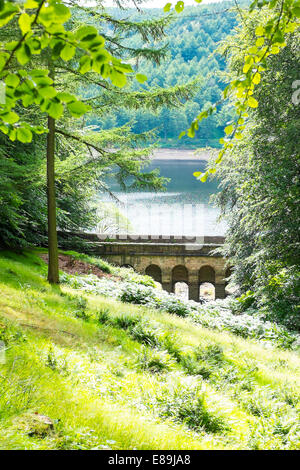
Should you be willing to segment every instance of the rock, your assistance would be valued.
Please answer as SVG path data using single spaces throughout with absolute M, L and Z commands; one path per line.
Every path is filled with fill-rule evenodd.
M 52 420 L 48 416 L 42 415 L 36 412 L 36 413 L 29 414 L 23 415 L 19 421 L 19 426 L 25 430 L 26 434 L 32 437 L 36 437 L 43 438 L 50 434 L 54 429 L 54 424 Z

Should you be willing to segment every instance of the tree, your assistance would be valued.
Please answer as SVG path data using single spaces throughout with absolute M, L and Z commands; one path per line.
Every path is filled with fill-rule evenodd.
M 12 3 L 4 1 L 2 23 L 9 17 L 11 26 L 20 39 L 11 43 L 8 33 L 5 41 L 2 39 L 4 45 L 2 75 L 6 83 L 6 102 L 0 111 L 4 123 L 0 128 L 13 141 L 17 138 L 25 144 L 32 140 L 32 132 L 44 132 L 46 125 L 36 125 L 36 121 L 45 122 L 45 112 L 48 116 L 47 155 L 48 190 L 49 281 L 54 283 L 58 282 L 54 160 L 54 147 L 60 147 L 60 151 L 70 145 L 76 156 L 69 164 L 64 165 L 63 171 L 76 173 L 80 172 L 95 171 L 95 167 L 101 168 L 114 165 L 120 168 L 116 176 L 123 183 L 128 176 L 133 176 L 135 185 L 161 187 L 164 181 L 154 172 L 140 174 L 140 168 L 145 162 L 146 150 L 137 150 L 134 146 L 146 140 L 151 134 L 132 135 L 128 126 L 99 133 L 88 128 L 82 131 L 83 122 L 79 122 L 79 126 L 75 126 L 72 118 L 80 118 L 88 109 L 96 115 L 104 113 L 106 108 L 122 105 L 136 109 L 141 106 L 158 109 L 161 103 L 167 104 L 178 103 L 180 99 L 188 97 L 194 85 L 177 86 L 170 90 L 134 91 L 128 89 L 123 93 L 117 92 L 116 87 L 122 88 L 126 83 L 128 74 L 135 76 L 133 68 L 122 61 L 125 52 L 139 58 L 144 57 L 158 61 L 163 52 L 150 49 L 128 48 L 121 43 L 120 32 L 130 34 L 133 28 L 146 39 L 162 34 L 164 25 L 168 23 L 166 19 L 155 21 L 137 22 L 116 20 L 104 11 L 85 7 L 72 1 L 74 16 L 61 1 L 46 2 L 27 1 L 22 9 L 8 4 Z M 35 109 L 35 115 L 25 121 L 18 119 L 26 114 L 21 111 L 21 105 Z M 113 24 L 113 30 L 100 35 L 93 24 Z M 80 101 L 75 97 L 81 87 L 90 93 Z M 83 146 L 89 150 L 87 158 L 81 158 L 77 152 L 82 152 Z M 143 83 L 146 78 L 143 74 L 136 74 L 137 79 Z M 25 8 L 35 11 L 33 15 L 29 16 Z M 60 119 L 59 126 L 54 121 Z M 115 147 L 115 151 L 111 152 L 111 146 Z M 66 29 L 63 24 L 68 21 Z
M 96 28 L 84 26 L 75 33 L 66 30 L 63 25 L 71 16 L 70 9 L 59 0 L 27 0 L 23 6 L 14 3 L 10 1 L 0 1 L 0 28 L 12 21 L 18 16 L 19 38 L 14 41 L 6 42 L 4 49 L 0 54 L 0 78 L 4 80 L 7 88 L 5 101 L 0 108 L 0 130 L 8 135 L 11 140 L 17 139 L 23 142 L 30 142 L 32 138 L 32 131 L 39 132 L 45 130 L 40 126 L 32 126 L 27 122 L 19 122 L 19 116 L 14 110 L 18 102 L 22 101 L 23 106 L 38 105 L 41 111 L 48 113 L 47 165 L 48 199 L 48 236 L 49 242 L 48 279 L 50 283 L 58 283 L 58 250 L 57 246 L 54 163 L 55 131 L 55 120 L 63 115 L 65 103 L 70 113 L 75 117 L 81 117 L 90 107 L 77 100 L 75 96 L 59 93 L 55 90 L 52 75 L 48 70 L 41 70 L 34 68 L 25 71 L 19 67 L 29 63 L 33 54 L 39 54 L 48 50 L 47 54 L 52 56 L 50 61 L 55 60 L 59 57 L 66 62 L 71 60 L 78 49 L 83 52 L 81 59 L 80 69 L 83 73 L 82 64 L 87 64 L 86 71 L 94 68 L 96 72 L 111 78 L 117 86 L 123 86 L 126 82 L 125 73 L 132 72 L 132 67 L 116 59 L 104 49 L 105 40 L 97 32 Z M 15 70 L 11 72 L 10 65 L 16 59 Z
M 226 156 L 216 174 L 221 180 L 221 191 L 216 198 L 228 225 L 225 245 L 221 252 L 227 256 L 234 267 L 233 281 L 240 286 L 244 309 L 252 305 L 268 318 L 278 321 L 291 328 L 299 328 L 300 241 L 299 234 L 300 210 L 299 211 L 300 186 L 299 133 L 300 107 L 292 102 L 293 84 L 298 76 L 300 59 L 299 46 L 299 33 L 295 33 L 287 38 L 285 48 L 277 54 L 268 57 L 263 81 L 257 86 L 256 94 L 258 105 L 249 117 L 247 129 L 231 154 Z M 243 59 L 242 51 L 252 43 L 259 17 L 251 16 L 227 45 L 230 51 L 229 61 L 232 77 L 238 75 Z
M 223 146 L 215 162 L 216 166 L 221 162 L 226 151 L 231 151 L 234 145 L 233 141 L 240 139 L 247 124 L 248 112 L 257 108 L 258 102 L 255 96 L 255 90 L 267 68 L 269 56 L 278 54 L 286 45 L 286 38 L 299 27 L 300 9 L 300 0 L 253 0 L 248 9 L 250 16 L 258 11 L 262 11 L 255 28 L 255 43 L 248 44 L 247 48 L 243 50 L 243 57 L 240 63 L 239 73 L 225 88 L 222 96 L 224 100 L 230 98 L 234 104 L 237 116 L 225 129 L 226 137 L 219 140 Z M 189 129 L 181 133 L 179 137 L 187 136 L 194 138 L 202 120 L 212 115 L 216 110 L 219 103 L 215 103 L 207 109 L 203 110 L 193 121 Z M 208 176 L 215 173 L 216 167 L 211 167 L 205 173 L 195 171 L 194 175 L 200 180 L 205 182 Z M 178 14 L 184 10 L 184 2 L 180 0 L 173 7 Z M 236 1 L 237 10 L 243 23 L 245 21 L 244 14 Z M 173 3 L 167 3 L 164 8 L 164 12 L 170 12 Z M 203 0 L 194 0 L 199 4 Z

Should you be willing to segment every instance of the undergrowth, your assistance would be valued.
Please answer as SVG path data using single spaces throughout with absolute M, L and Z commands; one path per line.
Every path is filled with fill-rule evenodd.
M 229 332 L 204 327 L 187 317 L 171 314 L 162 309 L 122 302 L 99 294 L 93 289 L 84 289 L 79 275 L 80 289 L 72 287 L 72 282 L 58 287 L 50 287 L 45 280 L 45 264 L 32 252 L 22 254 L 0 253 L 0 339 L 5 345 L 5 361 L 0 366 L 0 448 L 11 449 L 238 449 L 300 449 L 300 428 L 299 355 L 295 352 L 281 350 Z M 37 424 L 45 416 L 52 426 Z M 119 288 L 120 281 L 115 284 L 115 290 Z

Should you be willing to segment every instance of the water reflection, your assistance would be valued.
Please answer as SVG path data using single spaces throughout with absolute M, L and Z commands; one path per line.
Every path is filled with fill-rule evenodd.
M 219 211 L 209 203 L 210 196 L 217 191 L 217 182 L 211 182 L 201 183 L 193 176 L 193 172 L 203 170 L 206 164 L 205 160 L 166 160 L 154 159 L 147 169 L 159 168 L 161 175 L 172 179 L 167 185 L 166 192 L 135 191 L 123 193 L 116 183 L 111 183 L 110 188 L 116 195 L 121 202 L 119 208 L 122 214 L 129 219 L 130 224 L 127 228 L 129 232 L 137 234 L 158 235 L 224 235 L 225 225 L 217 221 Z M 110 196 L 103 196 L 101 201 L 108 201 Z M 124 222 L 122 231 L 124 232 Z

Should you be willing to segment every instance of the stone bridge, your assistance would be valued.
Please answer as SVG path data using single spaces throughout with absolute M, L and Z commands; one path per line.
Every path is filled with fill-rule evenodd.
M 227 266 L 226 260 L 212 251 L 224 244 L 224 237 L 206 237 L 150 236 L 118 235 L 110 239 L 105 235 L 83 233 L 78 235 L 90 241 L 90 252 L 118 266 L 133 267 L 137 272 L 151 276 L 155 281 L 160 282 L 163 288 L 169 292 L 174 292 L 176 282 L 187 283 L 189 290 L 189 299 L 199 301 L 200 286 L 204 283 L 211 283 L 215 289 L 215 298 L 222 298 L 226 297 L 225 288 L 227 283 L 226 279 L 230 274 L 230 270 Z

